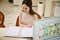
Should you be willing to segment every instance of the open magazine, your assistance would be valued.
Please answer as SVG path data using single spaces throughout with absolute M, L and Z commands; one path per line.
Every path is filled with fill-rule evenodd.
M 34 40 L 60 40 L 60 17 L 55 17 L 53 18 L 47 18 L 39 20 L 36 20 L 34 24 L 34 38 L 33 36 Z
M 4 36 L 7 37 L 33 37 L 33 28 L 23 27 L 19 27 L 11 26 L 13 27 L 8 27 Z

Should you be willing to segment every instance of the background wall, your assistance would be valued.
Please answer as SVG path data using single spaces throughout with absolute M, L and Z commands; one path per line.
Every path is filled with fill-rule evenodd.
M 8 2 L 8 0 L 1 0 L 0 5 L 0 11 L 2 11 L 4 13 L 5 17 L 5 26 L 7 27 L 13 25 L 15 25 L 16 19 L 19 14 L 21 9 L 20 6 L 13 6 L 13 4 Z
M 2 11 L 3 12 L 5 16 L 5 20 L 4 23 L 6 27 L 10 26 L 14 26 L 16 24 L 16 20 L 19 15 L 21 11 L 21 8 L 22 4 L 21 6 L 22 0 L 19 0 L 19 4 L 18 2 L 19 5 L 15 6 L 17 5 L 13 5 L 16 3 L 9 3 L 8 0 L 0 0 L 0 11 Z M 33 7 L 33 10 L 36 11 L 37 7 Z M 37 1 L 33 2 L 36 4 L 35 2 Z
M 60 16 L 60 3 L 56 3 L 55 7 L 54 16 Z
M 4 23 L 7 28 L 8 26 L 15 26 L 16 23 L 16 20 L 19 15 L 21 11 L 21 7 L 23 6 L 21 4 L 23 0 L 19 0 L 17 1 L 17 0 L 14 0 L 14 3 L 9 3 L 8 0 L 0 0 L 0 11 L 2 11 L 4 14 L 5 15 L 5 20 Z M 44 3 L 47 2 L 48 3 L 48 1 L 50 1 L 50 2 L 53 1 L 53 0 L 48 0 L 48 1 L 47 0 L 32 0 L 33 1 L 33 5 L 34 6 L 33 9 L 35 12 L 37 12 L 37 4 L 38 4 L 38 2 L 43 1 Z M 45 16 L 48 16 L 48 13 L 51 12 L 49 11 L 50 9 L 49 8 L 50 6 L 48 6 L 50 3 L 49 4 L 45 4 L 47 7 L 46 7 L 46 10 L 45 10 L 46 12 L 45 12 Z M 58 12 L 59 15 L 60 11 L 59 12 L 58 11 L 56 12 L 56 10 L 55 11 L 56 14 Z M 54 0 L 54 1 L 59 1 L 59 0 Z M 60 10 L 59 8 L 60 8 L 60 7 L 57 9 L 57 10 Z M 18 3 L 17 2 L 18 2 Z M 16 3 L 17 3 L 17 4 Z M 48 7 L 48 8 L 47 8 Z
M 58 3 L 60 5 L 60 0 L 45 0 L 45 8 L 44 17 L 54 17 L 55 13 L 54 14 L 55 10 L 55 7 L 57 7 L 56 3 L 57 4 Z M 59 10 L 59 9 L 58 8 L 58 10 Z M 59 14 L 60 14 L 60 13 L 59 12 Z M 60 6 L 59 6 L 59 7 L 60 7 Z

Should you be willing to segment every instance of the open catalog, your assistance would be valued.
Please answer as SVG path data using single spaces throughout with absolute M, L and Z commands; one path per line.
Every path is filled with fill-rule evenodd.
M 6 37 L 33 37 L 33 28 L 23 27 L 19 27 L 11 26 L 13 27 L 8 27 L 5 34 L 3 35 Z
M 34 22 L 34 38 L 33 36 L 34 40 L 60 40 L 60 16 L 58 17 L 46 18 L 45 19 L 37 20 Z

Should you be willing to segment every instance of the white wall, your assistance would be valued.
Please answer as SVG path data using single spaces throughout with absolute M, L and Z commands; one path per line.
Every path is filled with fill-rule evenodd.
M 5 26 L 7 27 L 11 25 L 15 25 L 16 19 L 20 12 L 20 8 L 21 10 L 20 6 L 13 6 L 13 4 L 8 2 L 8 0 L 4 0 L 6 1 L 2 1 L 0 4 L 0 11 L 1 11 L 4 13 L 5 17 Z

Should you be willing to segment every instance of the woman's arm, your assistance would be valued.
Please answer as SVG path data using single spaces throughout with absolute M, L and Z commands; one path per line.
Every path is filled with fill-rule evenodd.
M 35 15 L 36 19 L 41 19 L 41 16 L 40 15 L 36 13 Z
M 18 15 L 16 22 L 16 26 L 19 26 L 19 17 Z
M 19 15 L 16 22 L 16 26 L 27 27 L 32 25 L 29 24 L 25 24 L 21 23 L 20 19 L 21 21 L 21 17 Z

